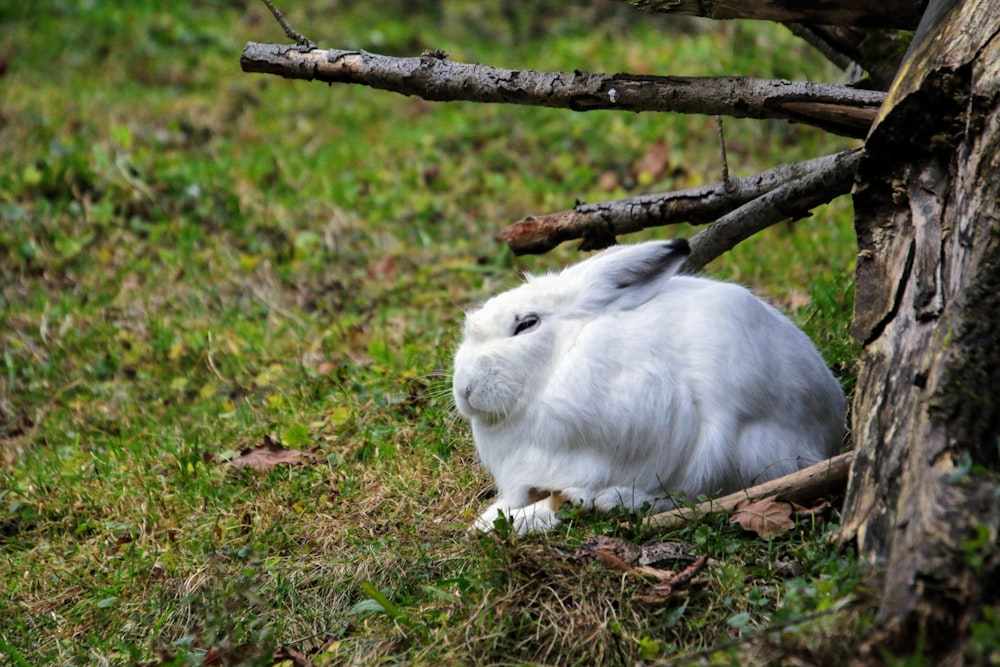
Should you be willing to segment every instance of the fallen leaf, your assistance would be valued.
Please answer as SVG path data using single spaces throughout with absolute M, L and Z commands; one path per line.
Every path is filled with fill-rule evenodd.
M 599 535 L 585 541 L 572 556 L 572 560 L 583 563 L 588 563 L 601 558 L 598 553 L 605 552 L 611 553 L 624 563 L 630 566 L 638 560 L 638 548 L 622 539 Z
M 638 565 L 630 569 L 630 573 L 649 579 L 660 581 L 670 581 L 677 575 L 672 570 L 662 569 L 650 566 Z
M 653 566 L 669 560 L 695 561 L 698 557 L 685 549 L 680 542 L 665 542 L 642 546 L 634 545 L 618 538 L 603 536 L 597 536 L 585 542 L 573 555 L 570 559 L 583 563 L 599 561 L 609 568 L 652 579 L 667 581 L 676 576 L 672 571 Z
M 818 499 L 812 507 L 806 507 L 796 503 L 791 503 L 797 518 L 816 516 L 821 516 L 831 509 L 830 503 L 824 499 Z
M 610 568 L 628 572 L 632 570 L 632 567 L 611 550 L 597 549 L 594 553 L 597 559 Z
M 202 664 L 206 666 L 212 666 L 221 664 L 222 656 L 222 652 L 218 646 L 211 646 L 202 659 Z
M 618 187 L 618 177 L 613 171 L 605 171 L 600 176 L 598 180 L 597 187 L 604 191 L 611 191 Z
M 397 273 L 398 263 L 398 259 L 391 255 L 386 255 L 369 265 L 367 272 L 370 279 L 381 280 L 392 278 Z
M 226 640 L 220 645 L 214 645 L 209 648 L 202 659 L 201 664 L 205 666 L 228 665 L 259 664 L 262 654 L 261 648 L 248 643 L 233 646 Z
M 687 550 L 681 542 L 664 542 L 647 545 L 634 545 L 621 539 L 605 536 L 596 536 L 583 543 L 571 558 L 584 562 L 591 562 L 596 558 L 599 551 L 609 551 L 613 553 L 630 567 L 655 565 L 664 561 L 673 560 L 694 561 L 699 557 Z
M 799 310 L 807 306 L 811 301 L 811 295 L 806 291 L 793 289 L 786 294 L 769 300 L 773 304 L 785 311 L 794 311 Z
M 791 578 L 801 576 L 803 572 L 803 568 L 801 564 L 788 557 L 779 557 L 773 566 L 773 570 L 776 575 L 787 578 Z
M 441 170 L 439 165 L 433 164 L 424 169 L 422 173 L 422 179 L 425 186 L 429 186 L 437 180 L 440 175 Z
M 9 423 L 0 424 L 0 469 L 11 469 L 23 455 L 27 446 L 31 440 L 29 435 L 34 425 L 33 421 L 24 411 L 15 416 L 12 411 L 5 409 L 4 405 L 0 403 L 0 419 L 6 422 L 9 418 Z
M 635 172 L 641 184 L 646 185 L 660 178 L 668 169 L 670 165 L 670 150 L 666 142 L 662 139 L 649 146 L 644 154 L 637 162 L 635 166 Z
M 673 560 L 696 561 L 699 556 L 687 550 L 681 542 L 662 542 L 640 547 L 640 553 L 638 561 L 638 565 L 654 565 L 669 560 Z
M 252 448 L 241 450 L 240 455 L 234 458 L 230 462 L 232 466 L 238 469 L 250 467 L 258 471 L 266 471 L 283 464 L 296 465 L 314 461 L 314 456 L 305 450 L 286 449 L 280 444 L 274 435 L 266 435 L 262 444 Z
M 777 501 L 773 496 L 756 501 L 744 501 L 737 506 L 730 520 L 731 523 L 737 523 L 746 530 L 765 538 L 782 533 L 794 526 L 794 522 L 791 517 L 793 508 L 789 502 Z
M 272 660 L 276 661 L 274 665 L 287 665 L 290 667 L 312 667 L 313 663 L 306 654 L 293 648 L 284 647 L 277 650 L 272 656 Z
M 708 555 L 703 555 L 678 573 L 669 578 L 646 589 L 635 596 L 636 600 L 653 604 L 659 604 L 675 593 L 687 587 L 698 573 L 708 564 Z

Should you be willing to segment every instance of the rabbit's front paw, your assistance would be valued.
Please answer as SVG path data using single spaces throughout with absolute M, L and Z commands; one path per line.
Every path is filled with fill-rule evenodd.
M 542 532 L 547 531 L 557 526 L 561 523 L 548 501 L 544 500 L 513 511 L 513 527 L 520 536 L 528 532 Z
M 503 518 L 516 534 L 522 535 L 528 532 L 542 532 L 558 526 L 560 522 L 547 499 L 519 508 L 513 508 L 496 503 L 488 507 L 477 519 L 470 530 L 488 532 L 496 530 L 497 526 L 497 520 Z
M 470 528 L 470 531 L 489 532 L 495 530 L 497 520 L 502 515 L 506 515 L 509 511 L 505 513 L 503 507 L 497 504 L 493 504 L 486 509 L 476 520 Z

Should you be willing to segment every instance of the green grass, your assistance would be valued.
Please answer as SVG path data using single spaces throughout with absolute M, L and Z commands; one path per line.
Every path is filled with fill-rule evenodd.
M 716 560 L 691 588 L 655 608 L 634 600 L 645 582 L 565 558 L 594 533 L 662 540 L 634 522 L 581 515 L 550 535 L 511 539 L 466 536 L 465 528 L 491 494 L 489 476 L 477 465 L 468 431 L 450 407 L 447 372 L 464 308 L 516 283 L 518 271 L 562 266 L 578 257 L 571 243 L 541 258 L 512 258 L 496 236 L 503 225 L 525 215 L 565 209 L 577 198 L 592 201 L 712 182 L 720 177 L 713 119 L 430 103 L 363 88 L 331 87 L 240 73 L 237 59 L 245 41 L 285 41 L 261 3 L 74 2 L 47 0 L 0 8 L 6 70 L 0 84 L 0 654 L 6 664 L 196 664 L 220 654 L 231 663 L 274 664 L 273 650 L 294 648 L 320 664 L 628 664 L 669 659 L 725 645 L 696 659 L 723 665 L 785 654 L 838 656 L 866 619 L 840 602 L 862 598 L 860 565 L 825 539 L 836 529 L 836 514 L 768 541 L 748 536 L 717 516 L 668 535 Z M 836 78 L 820 58 L 775 26 L 666 20 L 620 8 L 536 4 L 508 18 L 481 3 L 423 3 L 422 14 L 406 15 L 405 6 L 357 7 L 331 1 L 285 6 L 294 25 L 324 46 L 407 54 L 440 47 L 456 59 L 522 68 Z M 709 273 L 748 284 L 791 312 L 851 388 L 854 352 L 848 341 L 854 244 L 849 204 L 839 201 L 804 220 L 767 231 L 709 267 Z M 741 174 L 842 149 L 848 142 L 789 124 L 726 121 L 731 169 Z M 258 473 L 228 462 L 268 436 L 314 455 L 312 464 Z M 653 180 L 632 172 L 646 145 L 666 139 L 672 168 Z M 642 237 L 692 233 L 683 228 L 645 232 Z

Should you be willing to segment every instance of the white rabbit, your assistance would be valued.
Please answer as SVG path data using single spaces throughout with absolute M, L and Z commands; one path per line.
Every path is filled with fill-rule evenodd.
M 518 532 L 548 529 L 560 523 L 555 513 L 562 501 L 605 511 L 620 505 L 636 511 L 648 503 L 658 509 L 674 506 L 669 496 L 681 493 L 688 498 L 733 491 L 780 476 L 829 457 L 843 442 L 846 403 L 840 386 L 809 339 L 783 315 L 740 286 L 698 277 L 675 276 L 690 251 L 686 239 L 613 247 L 558 273 L 529 278 L 525 284 L 495 297 L 467 315 L 463 339 L 454 358 L 453 392 L 458 411 L 470 421 L 479 457 L 495 478 L 499 496 L 473 524 L 479 530 L 490 531 L 502 512 Z

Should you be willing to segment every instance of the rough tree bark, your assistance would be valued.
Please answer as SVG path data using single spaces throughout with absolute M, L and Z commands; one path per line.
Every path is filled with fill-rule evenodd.
M 801 215 L 810 209 L 849 192 L 860 154 L 856 149 L 799 163 L 783 165 L 752 176 L 731 179 L 725 182 L 684 190 L 589 204 L 579 203 L 571 210 L 538 216 L 530 216 L 509 225 L 503 232 L 504 239 L 516 254 L 544 253 L 569 240 L 583 239 L 580 250 L 595 250 L 614 244 L 616 237 L 650 227 L 685 222 L 693 224 L 726 223 L 725 218 L 733 217 L 730 229 L 738 227 L 745 233 L 752 225 L 756 230 Z M 718 255 L 696 250 L 693 241 L 692 254 L 698 261 L 690 261 L 687 266 L 703 265 Z
M 774 480 L 718 498 L 711 499 L 692 507 L 684 507 L 651 515 L 646 522 L 648 526 L 664 530 L 676 528 L 706 515 L 717 512 L 732 512 L 740 502 L 773 497 L 778 500 L 797 502 L 807 502 L 841 493 L 848 477 L 850 467 L 854 456 L 853 452 L 847 452 Z
M 641 9 L 652 12 L 705 17 L 713 19 L 748 19 L 767 20 L 784 23 L 794 33 L 811 44 L 842 69 L 848 69 L 853 62 L 869 74 L 868 86 L 884 91 L 893 78 L 909 40 L 909 31 L 917 26 L 927 0 L 889 0 L 882 2 L 867 0 L 839 0 L 835 2 L 809 2 L 802 0 L 711 0 L 620 0 Z
M 847 189 L 852 181 L 861 157 L 860 151 L 856 150 L 836 154 L 832 163 L 801 178 L 792 180 L 722 216 L 690 239 L 690 252 L 682 268 L 685 273 L 697 273 L 711 261 L 762 230 L 781 221 L 799 219 L 807 216 L 810 210 L 830 200 L 828 193 Z
M 803 0 L 758 0 L 750 2 L 743 0 L 622 0 L 641 9 L 654 12 L 698 16 L 715 19 L 756 19 L 783 22 L 800 22 L 821 25 L 860 26 L 909 29 L 915 27 L 919 22 L 926 0 L 885 0 L 878 2 L 867 0 L 840 0 L 829 2 L 815 2 Z
M 981 605 L 1000 603 L 1000 569 L 996 549 L 1000 515 L 1000 448 L 1000 131 L 1000 0 L 933 1 L 882 112 L 867 141 L 855 194 L 856 224 L 859 242 L 853 334 L 863 347 L 853 412 L 856 455 L 846 502 L 842 538 L 856 541 L 861 555 L 879 565 L 883 575 L 878 616 L 881 633 L 874 638 L 880 645 L 907 654 L 921 638 L 933 660 L 961 661 L 960 645 Z
M 287 78 L 360 84 L 435 101 L 463 100 L 488 103 L 524 104 L 587 111 L 602 109 L 692 113 L 763 119 L 781 119 L 813 125 L 834 133 L 861 138 L 866 134 L 884 98 L 884 93 L 838 85 L 738 77 L 680 77 L 621 74 L 608 75 L 577 71 L 572 73 L 513 70 L 449 61 L 441 52 L 429 52 L 419 57 L 397 58 L 362 51 L 324 50 L 249 42 L 244 48 L 240 65 L 245 72 L 277 74 Z
M 877 90 L 887 90 L 893 80 L 912 37 L 911 31 L 882 28 L 861 28 L 832 25 L 807 25 L 795 22 L 785 22 L 786 27 L 799 37 L 805 40 L 841 69 L 849 71 L 852 77 L 859 79 L 859 84 Z M 861 72 L 854 71 L 852 65 L 868 74 L 866 79 L 861 79 Z

